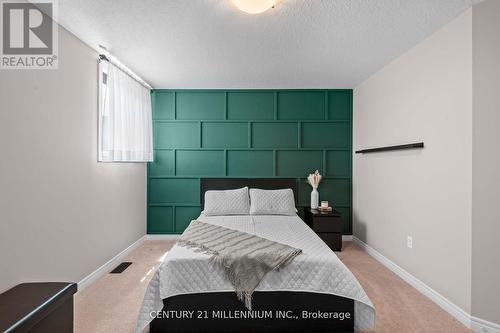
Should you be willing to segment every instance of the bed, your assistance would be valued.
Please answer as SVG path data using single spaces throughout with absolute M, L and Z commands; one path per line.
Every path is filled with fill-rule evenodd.
M 357 280 L 333 252 L 298 216 L 261 215 L 206 216 L 202 213 L 197 220 L 206 223 L 234 229 L 302 249 L 302 253 L 289 264 L 278 271 L 270 271 L 260 283 L 252 297 L 253 308 L 249 311 L 236 297 L 232 286 L 220 268 L 210 262 L 210 256 L 176 244 L 169 252 L 153 277 L 147 289 L 139 315 L 136 332 L 140 332 L 149 325 L 150 332 L 341 332 L 373 329 L 375 318 L 375 310 L 370 300 Z M 205 192 L 211 190 L 237 189 L 245 186 L 264 189 L 292 189 L 297 199 L 297 179 L 249 179 L 233 178 L 215 179 L 207 178 L 200 180 L 201 203 L 203 208 Z

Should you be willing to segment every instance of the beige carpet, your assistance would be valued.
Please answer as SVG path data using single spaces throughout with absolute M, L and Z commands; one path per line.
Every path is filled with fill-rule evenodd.
M 122 333 L 134 331 L 138 314 L 146 288 L 154 272 L 158 267 L 163 257 L 176 241 L 151 240 L 144 243 L 123 260 L 133 262 L 122 274 L 107 274 L 81 292 L 77 293 L 75 297 L 75 333 Z
M 344 242 L 344 250 L 337 255 L 356 276 L 375 305 L 377 316 L 376 329 L 371 333 L 435 333 L 453 333 L 472 332 L 435 304 L 399 278 L 351 242 Z M 107 274 L 86 289 L 76 294 L 75 301 L 75 332 L 79 333 L 90 332 L 94 333 L 125 332 L 133 332 L 145 289 L 155 269 L 157 269 L 162 257 L 169 251 L 174 241 L 147 241 L 128 256 L 125 261 L 133 261 L 132 265 L 120 274 Z

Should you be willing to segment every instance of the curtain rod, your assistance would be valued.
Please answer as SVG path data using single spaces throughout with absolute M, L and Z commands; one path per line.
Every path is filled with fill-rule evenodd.
M 137 75 L 120 63 L 109 58 L 104 54 L 99 54 L 99 61 L 106 61 L 114 65 L 115 66 L 130 77 L 142 85 L 150 90 L 153 90 L 153 87 Z

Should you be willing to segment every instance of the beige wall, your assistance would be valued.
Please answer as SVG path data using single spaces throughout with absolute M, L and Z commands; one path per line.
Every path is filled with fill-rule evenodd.
M 473 103 L 474 107 L 473 118 L 473 199 L 472 258 L 472 315 L 496 323 L 500 324 L 500 267 L 498 257 L 500 253 L 500 211 L 499 207 L 500 193 L 500 62 L 500 0 L 490 0 L 473 7 Z
M 0 291 L 24 281 L 79 281 L 145 234 L 145 185 L 145 164 L 111 164 L 97 163 L 97 54 L 61 27 L 59 33 L 59 70 L 22 70 L 0 71 L 0 286 Z
M 356 153 L 353 158 L 353 234 L 466 311 L 470 312 L 471 286 L 471 237 L 472 127 L 472 14 L 470 9 L 354 89 L 354 132 L 353 143 L 355 149 L 421 141 L 425 141 L 425 148 L 421 150 L 387 152 L 361 155 Z M 406 242 L 408 234 L 413 237 L 413 249 L 407 248 Z

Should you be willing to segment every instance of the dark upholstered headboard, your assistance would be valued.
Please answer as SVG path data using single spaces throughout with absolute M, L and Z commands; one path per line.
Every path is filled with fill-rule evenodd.
M 209 190 L 225 190 L 241 188 L 246 186 L 250 188 L 256 188 L 268 190 L 283 189 L 289 188 L 293 191 L 296 204 L 298 199 L 298 188 L 297 179 L 293 178 L 201 178 L 200 183 L 200 193 L 201 197 L 200 199 L 202 210 L 204 209 L 204 200 L 205 192 Z

